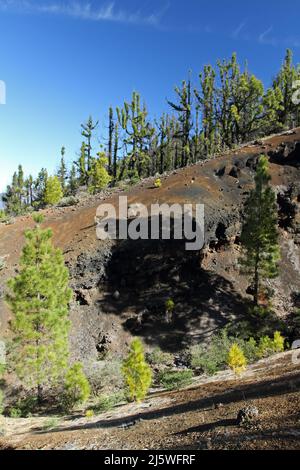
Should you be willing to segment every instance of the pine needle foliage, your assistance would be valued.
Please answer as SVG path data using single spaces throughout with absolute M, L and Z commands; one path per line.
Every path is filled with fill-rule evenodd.
M 278 219 L 275 193 L 272 189 L 269 184 L 271 178 L 268 172 L 268 158 L 262 154 L 259 159 L 255 177 L 255 187 L 251 192 L 245 207 L 245 218 L 241 235 L 241 242 L 244 252 L 240 262 L 243 273 L 249 274 L 252 278 L 253 295 L 255 305 L 259 305 L 260 296 L 265 295 L 264 286 L 265 279 L 275 279 L 278 275 L 278 263 L 280 259 L 280 252 L 278 240 Z
M 150 367 L 147 363 L 144 356 L 144 352 L 142 342 L 138 339 L 134 339 L 131 344 L 130 349 L 128 356 L 123 362 L 122 371 L 130 400 L 139 402 L 143 400 L 147 394 L 152 382 L 152 372 Z
M 42 218 L 38 215 L 36 218 L 37 224 L 34 228 L 25 232 L 26 242 L 21 254 L 19 273 L 13 278 L 8 281 L 9 294 L 5 297 L 13 315 L 11 326 L 14 337 L 14 344 L 13 365 L 18 376 L 28 387 L 36 389 L 38 399 L 42 400 L 42 391 L 44 386 L 54 384 L 65 370 L 68 360 L 68 336 L 70 323 L 68 316 L 68 306 L 71 299 L 72 291 L 68 286 L 69 276 L 61 250 L 55 248 L 52 243 L 52 231 L 48 229 L 42 229 L 40 225 Z

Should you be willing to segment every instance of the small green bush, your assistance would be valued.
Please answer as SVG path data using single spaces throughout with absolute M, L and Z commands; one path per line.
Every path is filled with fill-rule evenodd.
M 192 370 L 188 370 L 176 371 L 169 370 L 167 371 L 163 371 L 159 374 L 159 378 L 158 378 L 160 385 L 169 390 L 178 389 L 186 386 L 192 383 L 192 378 L 193 380 L 194 375 Z
M 79 203 L 79 199 L 74 196 L 70 196 L 62 198 L 58 205 L 60 207 L 68 207 L 77 205 Z
M 236 375 L 240 375 L 246 368 L 247 364 L 247 361 L 242 349 L 241 348 L 237 343 L 234 343 L 229 350 L 227 363 L 228 365 L 233 371 Z
M 267 357 L 275 353 L 284 351 L 284 339 L 279 331 L 275 331 L 273 339 L 266 335 L 260 338 L 258 344 L 252 336 L 248 340 L 229 336 L 227 330 L 222 330 L 222 332 L 212 337 L 210 344 L 207 348 L 199 345 L 193 346 L 190 351 L 191 355 L 191 367 L 194 369 L 199 369 L 209 375 L 213 375 L 222 370 L 228 365 L 228 354 L 233 345 L 236 344 L 242 351 L 247 363 L 251 364 L 264 357 Z
M 59 203 L 63 197 L 63 192 L 61 184 L 59 179 L 57 176 L 53 176 L 48 178 L 46 183 L 44 197 L 44 203 L 47 205 L 55 205 Z
M 147 394 L 152 382 L 152 372 L 150 367 L 145 360 L 144 351 L 142 343 L 139 339 L 134 339 L 131 344 L 129 353 L 127 357 L 123 362 L 122 371 L 128 394 L 129 401 L 135 401 L 139 402 L 144 399 Z
M 30 397 L 22 398 L 18 399 L 8 410 L 7 414 L 12 418 L 27 418 L 31 416 L 37 408 L 38 403 L 37 402 L 37 398 L 32 396 L 28 396 Z
M 11 407 L 8 411 L 8 413 L 9 417 L 14 419 L 19 418 L 23 417 L 22 416 L 22 411 L 17 407 Z
M 285 340 L 284 338 L 279 331 L 277 331 L 274 333 L 273 342 L 273 348 L 275 353 L 284 352 L 285 348 Z
M 104 411 L 109 411 L 121 403 L 125 400 L 125 396 L 124 392 L 119 392 L 109 395 L 101 395 L 97 404 L 93 407 L 93 411 L 97 413 L 106 412 Z
M 173 300 L 172 299 L 168 299 L 165 303 L 165 307 L 166 319 L 168 323 L 171 323 L 172 321 L 173 313 L 175 308 L 175 304 Z
M 233 339 L 228 337 L 226 330 L 223 330 L 221 333 L 212 337 L 210 345 L 206 349 L 203 347 L 198 345 L 191 348 L 191 365 L 193 369 L 201 369 L 205 373 L 209 375 L 213 375 L 220 370 L 224 369 L 227 363 L 228 352 L 234 341 Z
M 12 216 L 8 217 L 5 221 L 5 224 L 8 225 L 12 225 L 16 222 L 16 218 L 14 217 L 10 217 Z
M 100 393 L 105 394 L 114 393 L 120 391 L 124 389 L 124 382 L 121 369 L 122 367 L 122 362 L 120 358 L 113 356 L 109 354 L 104 360 L 93 362 L 85 366 L 85 370 L 90 384 L 91 390 L 94 395 L 98 395 Z
M 165 352 L 163 351 L 158 347 L 146 355 L 147 360 L 151 366 L 158 366 L 156 367 L 163 366 L 172 366 L 174 362 L 174 356 L 170 353 Z
M 269 336 L 263 336 L 260 340 L 258 346 L 257 352 L 257 356 L 258 358 L 262 358 L 267 357 L 275 353 L 283 352 L 284 350 L 284 341 L 285 341 L 280 332 L 276 331 L 274 335 L 272 340 Z
M 77 405 L 81 404 L 88 400 L 90 393 L 90 386 L 88 381 L 83 371 L 82 363 L 74 363 L 69 369 L 66 374 L 65 378 L 63 399 L 62 402 L 63 408 L 67 411 L 69 411 Z
M 167 312 L 173 312 L 174 308 L 175 308 L 175 304 L 173 300 L 172 299 L 168 299 L 165 303 L 165 308 Z
M 246 359 L 247 363 L 254 363 L 260 356 L 260 351 L 263 350 L 269 349 L 274 352 L 274 345 L 272 340 L 268 339 L 268 345 L 262 344 L 265 340 L 261 340 L 261 344 L 257 345 L 255 339 L 251 337 L 247 340 L 229 336 L 227 330 L 221 330 L 223 331 L 212 338 L 209 346 L 205 348 L 199 345 L 193 346 L 190 351 L 191 355 L 191 367 L 194 369 L 199 369 L 203 372 L 209 375 L 213 375 L 225 368 L 227 364 L 228 354 L 232 346 L 236 343 L 243 353 Z M 277 342 L 280 341 L 277 337 Z M 271 347 L 269 348 L 271 342 Z
M 257 344 L 254 338 L 250 337 L 248 341 L 244 340 L 237 340 L 237 343 L 241 346 L 248 363 L 252 363 L 256 361 L 257 357 Z
M 136 171 L 134 172 L 130 175 L 129 174 L 130 179 L 129 182 L 130 186 L 132 186 L 136 185 L 140 182 L 140 178 L 137 172 Z
M 38 225 L 42 224 L 44 222 L 45 218 L 43 214 L 39 213 L 36 213 L 32 215 L 32 218 L 34 222 Z
M 60 422 L 60 420 L 59 419 L 54 417 L 55 418 L 49 418 L 44 424 L 42 429 L 45 431 L 49 431 L 53 430 L 57 428 Z
M 90 419 L 94 417 L 94 411 L 91 409 L 87 410 L 86 409 L 85 417 L 88 419 Z

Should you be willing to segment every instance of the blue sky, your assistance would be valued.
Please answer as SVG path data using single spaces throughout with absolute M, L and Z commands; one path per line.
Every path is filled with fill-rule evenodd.
M 167 109 L 166 98 L 173 98 L 172 88 L 186 77 L 189 69 L 193 71 L 194 81 L 204 64 L 229 56 L 235 50 L 241 62 L 248 58 L 250 70 L 261 78 L 267 87 L 279 67 L 287 47 L 293 48 L 296 63 L 300 61 L 300 32 L 299 28 L 300 2 L 270 0 L 235 1 L 163 0 L 0 0 L 0 80 L 5 81 L 7 89 L 7 104 L 0 106 L 0 192 L 5 188 L 18 164 L 22 163 L 26 172 L 36 174 L 43 165 L 54 171 L 58 163 L 61 145 L 65 145 L 67 161 L 72 162 L 81 144 L 80 123 L 91 114 L 101 122 L 99 134 L 104 136 L 108 107 L 120 104 L 131 95 L 133 89 L 138 90 L 146 100 L 151 116 L 156 116 Z

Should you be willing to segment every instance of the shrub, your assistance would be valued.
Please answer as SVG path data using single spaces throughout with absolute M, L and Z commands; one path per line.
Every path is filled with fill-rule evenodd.
M 58 420 L 60 419 L 53 417 L 55 418 L 50 418 L 44 423 L 43 428 L 44 431 L 50 431 L 56 429 L 58 426 L 60 421 Z
M 157 178 L 154 183 L 154 187 L 156 188 L 160 188 L 162 185 L 161 179 L 159 178 Z
M 106 395 L 101 395 L 97 404 L 93 407 L 93 411 L 97 413 L 102 412 L 109 411 L 119 404 L 126 399 L 125 398 L 124 392 L 119 392 L 114 394 Z
M 88 419 L 90 419 L 94 417 L 94 411 L 91 409 L 87 410 L 86 409 L 85 417 Z
M 178 389 L 188 385 L 192 383 L 193 375 L 194 377 L 193 371 L 189 370 L 176 371 L 172 371 L 168 370 L 169 371 L 164 371 L 159 374 L 159 383 L 165 388 L 169 390 Z
M 53 176 L 48 178 L 46 183 L 45 190 L 44 199 L 44 203 L 47 205 L 54 205 L 58 204 L 63 197 L 63 192 L 61 184 L 59 179 L 57 176 Z
M 175 304 L 173 300 L 172 299 L 168 299 L 165 303 L 165 307 L 167 312 L 172 312 L 174 310 L 175 306 Z
M 111 181 L 111 178 L 106 168 L 108 164 L 108 160 L 105 155 L 105 153 L 99 153 L 97 159 L 92 159 L 91 169 L 89 173 L 89 187 L 88 189 L 90 193 L 94 194 L 106 188 Z
M 165 307 L 166 315 L 168 323 L 170 323 L 172 321 L 172 317 L 175 306 L 175 304 L 173 300 L 172 299 L 168 299 L 165 303 Z
M 17 407 L 11 407 L 8 412 L 10 418 L 16 419 L 17 418 L 21 418 L 22 416 L 22 411 Z
M 77 205 L 79 203 L 79 199 L 73 196 L 70 196 L 62 198 L 58 205 L 60 207 L 68 207 Z
M 227 362 L 228 353 L 231 346 L 234 341 L 233 339 L 228 337 L 226 330 L 224 330 L 220 333 L 212 337 L 210 345 L 206 349 L 203 347 L 198 345 L 191 348 L 191 364 L 192 368 L 201 369 L 205 373 L 209 375 L 213 375 L 226 366 Z
M 269 336 L 264 336 L 260 339 L 257 352 L 257 356 L 258 358 L 262 358 L 267 357 L 275 353 L 282 352 L 284 351 L 284 339 L 279 331 L 275 331 L 274 335 L 272 340 Z
M 5 220 L 5 224 L 8 225 L 12 225 L 16 222 L 16 218 L 14 217 L 9 217 Z
M 43 214 L 37 213 L 35 214 L 33 214 L 32 218 L 35 223 L 39 225 L 43 223 L 44 222 L 44 218 Z
M 222 362 L 220 362 L 218 357 L 214 357 L 214 352 L 215 352 L 213 348 L 206 350 L 203 346 L 197 345 L 191 348 L 191 367 L 194 369 L 199 369 L 205 373 L 209 375 L 213 375 L 220 370 Z
M 285 339 L 284 339 L 279 331 L 275 331 L 273 341 L 273 346 L 274 352 L 284 352 L 285 348 L 284 343 L 285 343 Z
M 90 386 L 88 381 L 83 371 L 82 364 L 78 363 L 74 363 L 69 369 L 66 374 L 65 379 L 64 387 L 63 406 L 67 411 L 73 409 L 76 405 L 86 402 L 90 395 Z
M 191 367 L 194 369 L 200 369 L 205 373 L 209 375 L 213 375 L 219 371 L 224 369 L 228 362 L 228 354 L 233 344 L 236 343 L 242 351 L 248 363 L 253 363 L 257 358 L 257 344 L 254 338 L 251 337 L 247 340 L 229 336 L 227 331 L 225 329 L 211 339 L 211 343 L 206 349 L 202 346 L 198 345 L 192 347 L 190 351 L 191 359 Z
M 228 354 L 228 359 L 227 363 L 229 367 L 233 370 L 236 375 L 240 375 L 246 368 L 247 364 L 247 361 L 245 356 L 242 350 L 238 344 L 234 343 L 231 347 Z
M 30 397 L 22 398 L 18 399 L 13 405 L 13 406 L 8 409 L 8 415 L 12 418 L 29 418 L 36 409 L 38 404 L 37 398 L 33 396 L 28 396 Z
M 257 358 L 257 344 L 254 338 L 250 337 L 248 341 L 244 340 L 239 340 L 237 341 L 240 346 L 241 346 L 245 356 L 248 363 L 254 363 Z
M 136 401 L 138 402 L 144 399 L 147 394 L 152 382 L 152 373 L 151 369 L 145 360 L 143 347 L 142 342 L 138 339 L 134 339 L 131 344 L 130 349 L 128 356 L 123 362 L 122 371 L 124 378 L 128 391 L 128 396 L 131 401 Z
M 164 352 L 158 347 L 146 355 L 148 361 L 150 365 L 155 366 L 172 366 L 174 362 L 174 356 L 170 353 Z
M 121 370 L 122 366 L 122 361 L 118 358 L 109 356 L 104 360 L 91 363 L 85 367 L 86 374 L 89 380 L 91 390 L 93 394 L 97 394 L 101 392 L 109 393 L 122 390 L 124 389 L 124 382 L 122 372 Z
M 134 171 L 130 171 L 129 173 L 131 174 L 128 174 L 129 178 L 129 184 L 132 186 L 136 185 L 140 182 L 140 178 L 136 170 Z

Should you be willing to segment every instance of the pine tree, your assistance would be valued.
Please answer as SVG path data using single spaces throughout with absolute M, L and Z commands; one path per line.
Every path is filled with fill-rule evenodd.
M 279 132 L 283 129 L 283 125 L 281 121 L 281 115 L 283 111 L 283 97 L 282 93 L 280 89 L 277 85 L 273 85 L 273 88 L 269 88 L 266 93 L 263 100 L 264 110 L 264 115 L 260 125 L 261 125 L 262 133 L 266 135 Z
M 275 194 L 269 184 L 270 178 L 268 171 L 268 160 L 266 156 L 261 155 L 258 162 L 255 179 L 255 189 L 252 190 L 245 206 L 245 220 L 242 228 L 241 239 L 242 246 L 244 250 L 244 255 L 240 260 L 243 273 L 251 274 L 254 301 L 256 306 L 259 306 L 259 301 L 264 289 L 263 283 L 268 278 L 272 279 L 278 276 L 278 262 L 280 258 L 280 252 L 278 242 L 278 220 Z
M 233 102 L 231 106 L 232 130 L 232 135 L 233 143 L 238 144 L 248 141 L 254 138 L 261 129 L 261 124 L 264 108 L 264 88 L 262 82 L 253 75 L 250 75 L 247 70 L 237 77 L 237 86 L 234 91 Z
M 111 178 L 106 168 L 108 163 L 108 160 L 105 153 L 99 153 L 97 159 L 92 159 L 91 169 L 89 175 L 89 190 L 92 194 L 102 190 L 107 187 L 111 180 Z
M 22 208 L 23 202 L 23 198 L 25 193 L 24 190 L 24 173 L 22 165 L 20 165 L 18 166 L 17 183 L 17 192 L 19 199 L 21 208 Z
M 27 206 L 33 207 L 33 185 L 34 183 L 32 175 L 28 175 L 30 176 L 25 180 L 26 196 L 26 200 Z
M 91 169 L 92 161 L 92 143 L 93 133 L 95 129 L 96 129 L 98 125 L 98 120 L 95 124 L 91 116 L 90 116 L 87 121 L 87 122 L 81 125 L 82 130 L 81 134 L 86 140 L 84 149 L 85 151 L 85 159 L 87 167 L 86 170 L 88 174 Z
M 40 207 L 45 204 L 44 203 L 44 199 L 46 186 L 48 178 L 48 173 L 46 169 L 42 168 L 38 175 L 38 176 L 34 184 L 35 197 L 35 201 L 34 205 L 38 207 Z
M 41 401 L 44 386 L 54 384 L 66 367 L 68 358 L 68 334 L 69 330 L 68 305 L 71 299 L 71 291 L 68 286 L 69 275 L 63 257 L 61 250 L 54 248 L 52 244 L 52 230 L 41 228 L 42 216 L 38 215 L 34 218 L 37 224 L 34 229 L 25 231 L 26 243 L 22 251 L 19 273 L 8 282 L 9 292 L 6 299 L 13 313 L 13 319 L 11 324 L 14 335 L 14 364 L 16 372 L 23 382 L 36 390 L 37 398 Z
M 58 204 L 63 197 L 63 192 L 60 181 L 57 176 L 52 176 L 47 179 L 45 190 L 44 199 L 44 203 L 47 205 L 53 205 Z
M 225 60 L 217 62 L 220 78 L 220 86 L 217 91 L 217 104 L 218 110 L 216 115 L 217 119 L 221 142 L 223 143 L 223 146 L 230 148 L 234 140 L 233 131 L 234 114 L 232 108 L 235 103 L 235 93 L 238 87 L 238 83 L 240 75 L 240 68 L 237 62 L 236 54 L 234 53 L 229 61 Z
M 127 358 L 123 361 L 122 371 L 126 385 L 127 385 L 130 400 L 139 402 L 145 398 L 150 387 L 152 380 L 152 374 L 151 370 L 149 366 L 145 360 L 143 347 L 142 342 L 138 339 L 134 339 L 131 344 L 129 353 Z
M 282 66 L 279 73 L 275 79 L 273 85 L 273 89 L 279 88 L 282 94 L 282 98 L 281 109 L 279 109 L 279 114 L 278 118 L 282 125 L 288 127 L 293 127 L 297 125 L 297 121 L 299 106 L 293 103 L 292 98 L 294 91 L 293 84 L 296 80 L 300 78 L 299 74 L 293 64 L 293 56 L 292 51 L 288 49 Z
M 13 215 L 19 215 L 22 211 L 22 207 L 20 201 L 18 189 L 18 176 L 16 172 L 13 175 L 12 181 L 11 185 L 8 185 L 6 191 L 2 198 L 6 208 L 7 213 Z
M 124 144 L 129 162 L 128 163 L 128 176 L 133 179 L 142 177 L 145 169 L 149 163 L 149 158 L 148 153 L 150 141 L 154 131 L 148 119 L 148 113 L 145 105 L 141 107 L 141 99 L 139 93 L 133 91 L 131 103 L 125 102 L 122 109 L 117 108 L 118 122 L 125 133 Z
M 191 82 L 190 78 L 187 83 L 184 79 L 181 88 L 175 86 L 175 91 L 178 97 L 178 104 L 173 102 L 169 101 L 168 102 L 172 109 L 178 113 L 178 121 L 180 124 L 180 128 L 178 133 L 176 137 L 180 138 L 181 142 L 181 168 L 187 165 L 189 161 L 190 157 L 190 143 L 191 131 L 193 127 L 192 116 L 192 103 Z
M 171 148 L 170 146 L 172 138 L 171 131 L 171 121 L 169 116 L 164 113 L 157 124 L 158 133 L 157 131 L 158 142 L 156 142 L 156 146 L 158 143 L 158 150 L 159 160 L 157 164 L 153 173 L 154 174 L 158 172 L 161 174 L 168 170 L 172 168 Z
M 63 193 L 64 195 L 66 191 L 67 169 L 64 156 L 65 156 L 65 147 L 62 147 L 61 152 L 61 158 L 59 170 L 58 169 L 57 175 L 60 182 Z
M 216 92 L 215 87 L 216 73 L 211 65 L 206 65 L 203 72 L 200 75 L 201 94 L 195 88 L 194 92 L 198 103 L 197 109 L 198 108 L 202 114 L 203 139 L 205 155 L 213 155 L 215 148 L 215 141 L 216 123 L 215 125 L 216 112 L 215 108 Z M 195 133 L 198 137 L 198 132 Z
M 109 130 L 108 149 L 108 169 L 110 174 L 112 174 L 112 168 L 113 152 L 114 140 L 113 142 L 114 136 L 114 126 L 115 128 L 114 120 L 113 109 L 111 106 L 109 109 Z
M 79 185 L 87 185 L 88 183 L 88 173 L 86 159 L 86 145 L 83 141 L 80 150 L 80 155 L 78 161 L 74 162 L 78 169 L 79 177 Z
M 87 401 L 90 395 L 91 391 L 89 383 L 83 371 L 82 364 L 77 362 L 72 365 L 67 371 L 65 376 L 64 391 L 63 403 L 65 410 L 69 411 L 75 406 L 83 403 Z
M 114 184 L 115 184 L 117 180 L 118 165 L 118 161 L 119 143 L 119 125 L 117 122 L 114 127 L 114 141 L 113 160 L 113 178 Z
M 228 354 L 227 364 L 233 371 L 236 375 L 240 375 L 241 373 L 245 371 L 247 365 L 247 361 L 242 349 L 241 349 L 237 343 L 234 343 L 231 347 Z
M 76 172 L 76 168 L 74 164 L 73 164 L 71 168 L 68 180 L 68 193 L 71 195 L 75 195 L 76 191 L 77 191 L 79 182 L 78 181 Z

